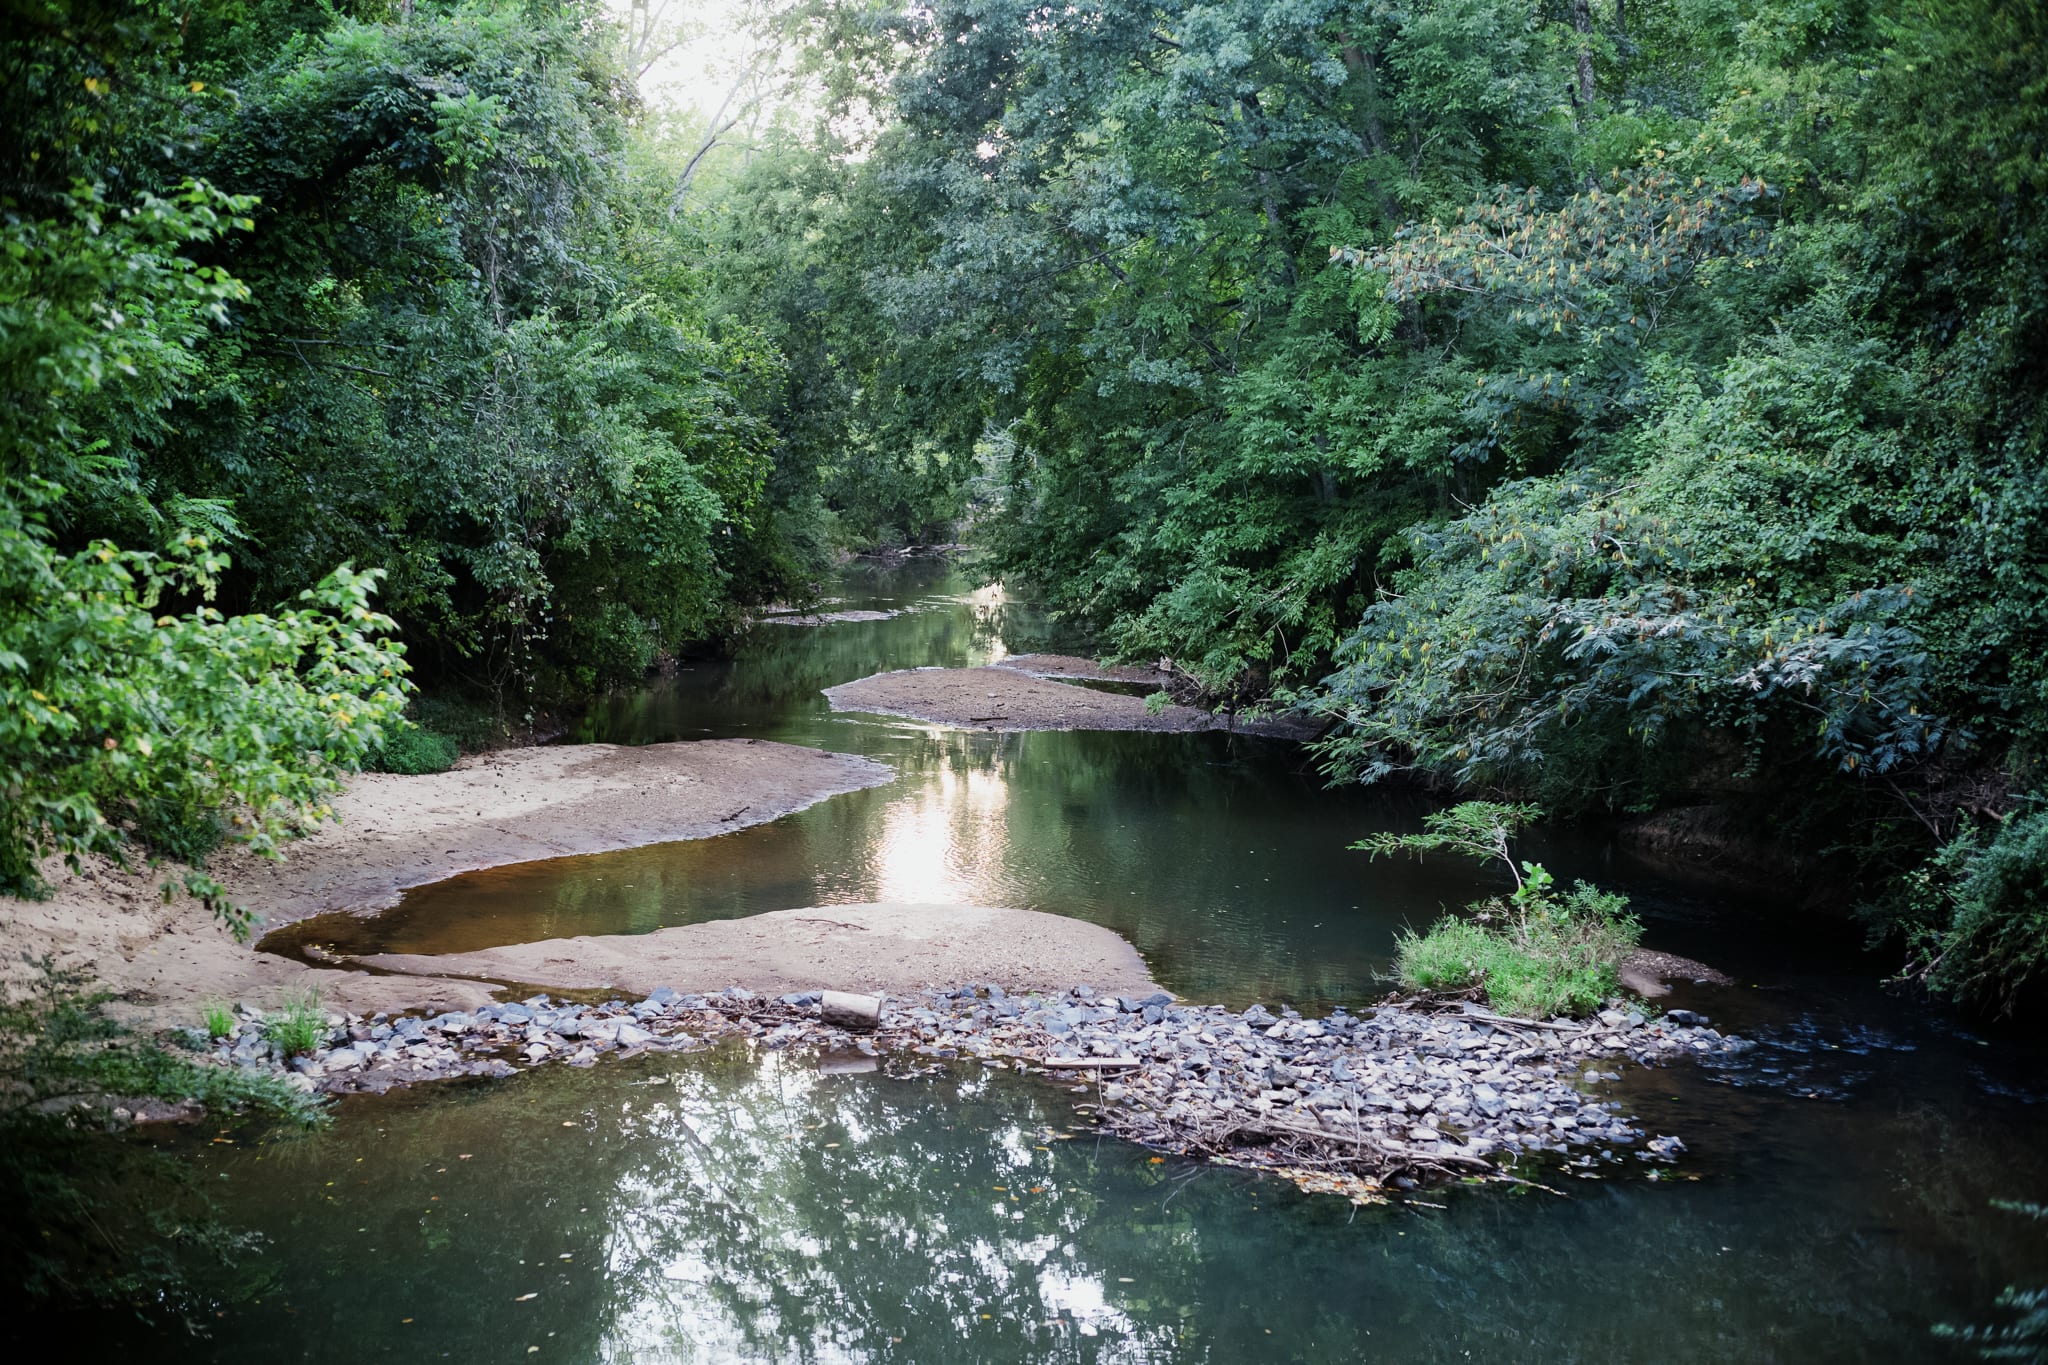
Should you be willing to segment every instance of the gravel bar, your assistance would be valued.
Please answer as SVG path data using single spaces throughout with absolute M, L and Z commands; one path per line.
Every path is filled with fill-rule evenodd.
M 766 996 L 737 987 L 711 996 L 659 988 L 642 1000 L 584 1004 L 545 996 L 433 1016 L 330 1015 L 328 1041 L 309 1055 L 287 1058 L 264 1036 L 262 1012 L 243 1005 L 229 1037 L 203 1041 L 220 1064 L 282 1073 L 301 1090 L 345 1094 L 463 1076 L 500 1076 L 553 1061 L 578 1066 L 655 1051 L 688 1051 L 741 1037 L 762 1048 L 816 1051 L 829 1069 L 916 1069 L 935 1060 L 966 1059 L 1050 1076 L 1083 1095 L 1075 1104 L 1103 1131 L 1153 1149 L 1274 1171 L 1309 1189 L 1371 1203 L 1394 1191 L 1457 1179 L 1523 1180 L 1535 1157 L 1583 1167 L 1626 1159 L 1667 1162 L 1685 1147 L 1676 1136 L 1650 1137 L 1616 1106 L 1582 1087 L 1619 1076 L 1604 1066 L 1661 1064 L 1746 1050 L 1751 1043 L 1715 1030 L 1698 1014 L 1616 1006 L 1587 1021 L 1506 1019 L 1471 1006 L 1400 1002 L 1308 1019 L 1291 1010 L 1189 1005 L 1159 991 L 1142 997 L 1103 995 L 1081 985 L 1060 994 L 1014 995 L 993 984 L 886 997 L 875 1033 L 852 1033 L 821 1022 L 818 991 Z

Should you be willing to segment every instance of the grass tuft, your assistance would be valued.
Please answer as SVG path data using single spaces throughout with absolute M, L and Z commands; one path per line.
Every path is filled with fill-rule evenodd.
M 209 1000 L 202 1007 L 203 1025 L 209 1037 L 216 1040 L 229 1036 L 233 1031 L 235 1022 L 231 1007 L 225 1001 Z
M 327 1035 L 327 1025 L 317 989 L 310 988 L 303 992 L 287 996 L 279 1008 L 267 1016 L 263 1025 L 263 1036 L 288 1055 L 309 1053 L 319 1046 Z

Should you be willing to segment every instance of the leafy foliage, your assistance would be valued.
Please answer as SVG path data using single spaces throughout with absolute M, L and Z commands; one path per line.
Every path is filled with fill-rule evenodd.
M 815 476 L 778 477 L 773 411 L 790 379 L 782 354 L 744 319 L 708 324 L 697 301 L 700 242 L 689 222 L 663 211 L 665 166 L 627 154 L 637 104 L 610 27 L 589 6 L 426 5 L 341 11 L 207 4 L 173 10 L 121 0 L 37 0 L 0 39 L 12 90 L 0 152 L 0 776 L 0 891 L 36 892 L 42 859 L 146 851 L 195 864 L 187 887 L 218 902 L 218 888 L 198 866 L 224 834 L 269 854 L 286 834 L 323 816 L 340 775 L 371 760 L 421 770 L 451 761 L 445 746 L 398 729 L 414 668 L 436 689 L 483 696 L 500 717 L 641 676 L 656 659 L 723 631 L 746 602 L 799 593 L 823 561 Z
M 133 207 L 115 212 L 96 188 L 62 193 L 52 218 L 15 217 L 0 227 L 0 306 L 12 309 L 0 355 L 0 381 L 9 390 L 0 481 L 0 772 L 0 892 L 36 893 L 41 856 L 126 855 L 128 836 L 196 862 L 213 841 L 212 820 L 227 819 L 241 840 L 268 854 L 284 833 L 325 813 L 324 800 L 403 704 L 401 648 L 377 637 L 393 624 L 367 606 L 375 573 L 340 567 L 300 594 L 301 607 L 229 616 L 209 604 L 230 562 L 196 529 L 170 525 L 163 552 L 124 550 L 102 539 L 65 551 L 52 523 L 73 511 L 69 485 L 106 504 L 140 496 L 129 459 L 162 431 L 161 413 L 194 373 L 190 349 L 245 291 L 235 279 L 178 253 L 213 240 L 248 203 L 188 181 L 174 199 L 142 193 Z M 166 513 L 234 528 L 219 508 L 170 501 Z M 185 884 L 232 916 L 211 879 L 195 869 Z
M 1540 809 L 1532 805 L 1515 805 L 1471 800 L 1443 810 L 1433 811 L 1424 816 L 1424 832 L 1416 834 L 1379 833 L 1352 846 L 1376 857 L 1405 852 L 1416 854 L 1446 852 L 1483 862 L 1498 861 L 1506 866 L 1519 888 L 1523 877 L 1510 852 L 1512 836 L 1541 817 Z
M 1395 775 L 1537 799 L 1566 813 L 1733 801 L 1810 849 L 1857 842 L 1873 882 L 1903 871 L 1957 827 L 1959 792 L 2034 786 L 2048 737 L 2043 351 L 2048 349 L 2048 164 L 2042 7 L 2011 0 L 1782 0 L 1538 8 L 1502 0 L 1390 5 L 1112 0 L 1065 10 L 1013 0 L 795 6 L 790 33 L 861 32 L 843 60 L 821 54 L 816 120 L 777 123 L 699 199 L 722 317 L 762 299 L 801 374 L 778 421 L 795 445 L 847 474 L 820 484 L 859 536 L 967 515 L 996 575 L 1029 583 L 1128 657 L 1171 658 L 1226 701 L 1297 700 L 1332 723 L 1324 759 L 1344 779 Z

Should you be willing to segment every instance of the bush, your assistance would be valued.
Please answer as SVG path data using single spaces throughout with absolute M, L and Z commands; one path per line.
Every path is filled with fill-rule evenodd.
M 1504 865 L 1516 883 L 1512 895 L 1475 904 L 1471 920 L 1446 915 L 1421 936 L 1409 931 L 1397 939 L 1397 976 L 1410 991 L 1480 994 L 1502 1013 L 1528 1018 L 1590 1014 L 1619 989 L 1619 968 L 1640 941 L 1641 927 L 1627 912 L 1626 898 L 1579 881 L 1562 897 L 1553 890 L 1554 878 L 1539 864 L 1515 861 L 1510 850 L 1513 834 L 1542 815 L 1535 806 L 1470 801 L 1425 817 L 1423 834 L 1382 834 L 1352 846 L 1374 854 L 1446 852 Z
M 202 1016 L 203 1026 L 210 1039 L 216 1040 L 227 1037 L 233 1032 L 234 1020 L 232 1011 L 227 1003 L 217 1000 L 204 1002 Z
M 395 774 L 412 775 L 444 772 L 451 768 L 460 755 L 460 748 L 453 738 L 410 722 L 403 722 L 389 730 L 383 742 L 370 758 L 372 770 Z
M 1438 993 L 1476 992 L 1502 1013 L 1519 1017 L 1581 1016 L 1594 1012 L 1619 989 L 1618 970 L 1640 940 L 1640 927 L 1622 911 L 1625 901 L 1580 882 L 1551 915 L 1522 926 L 1496 928 L 1475 920 L 1446 915 L 1425 934 L 1406 933 L 1397 942 L 1397 970 L 1401 983 L 1409 990 Z M 1496 900 L 1480 908 L 1482 916 L 1511 920 L 1511 906 Z
M 2022 994 L 2048 976 L 2048 848 L 2048 805 L 2008 816 L 1989 832 L 1969 828 L 1947 843 L 1927 864 L 1905 878 L 1900 892 L 1865 912 L 1884 931 L 1907 939 L 1913 959 L 1909 971 L 1938 994 L 2010 1009 Z

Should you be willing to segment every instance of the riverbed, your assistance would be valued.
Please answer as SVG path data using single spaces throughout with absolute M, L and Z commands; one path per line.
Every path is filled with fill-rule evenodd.
M 180 1360 L 953 1361 L 1809 1361 L 1967 1358 L 1931 1333 L 1937 1322 L 1990 1322 L 2000 1287 L 2048 1282 L 2048 1233 L 1990 1202 L 2048 1196 L 2048 1067 L 2038 1046 L 1884 992 L 1849 928 L 1798 916 L 1766 899 L 1708 892 L 1590 840 L 1551 839 L 1524 848 L 1563 876 L 1593 876 L 1634 896 L 1652 947 L 1713 963 L 1736 984 L 1679 988 L 1664 1004 L 1698 1010 L 1759 1046 L 1706 1065 L 1611 1068 L 1619 1078 L 1584 1083 L 1688 1146 L 1676 1163 L 1546 1171 L 1555 1191 L 1451 1188 L 1363 1210 L 1266 1176 L 1169 1158 L 1088 1133 L 1068 1088 L 970 1064 L 886 1062 L 871 1071 L 742 1047 L 431 1086 L 342 1102 L 331 1131 L 285 1140 L 227 1130 L 178 1137 L 229 1221 L 268 1238 L 256 1285 L 205 1306 L 203 1339 L 96 1318 L 75 1348 L 88 1359 L 128 1348 Z M 1487 887 L 1455 865 L 1371 862 L 1345 846 L 1375 830 L 1413 825 L 1418 808 L 1364 791 L 1325 791 L 1300 747 L 1238 735 L 970 731 L 832 710 L 822 689 L 890 669 L 984 665 L 1014 654 L 1087 647 L 997 588 L 978 589 L 942 564 L 848 570 L 821 625 L 762 625 L 729 661 L 700 661 L 593 712 L 574 739 L 625 744 L 756 737 L 878 759 L 899 776 L 732 835 L 473 872 L 413 891 L 381 916 L 304 922 L 284 948 L 438 954 L 582 934 L 635 932 L 801 906 L 942 900 L 1080 915 L 1131 940 L 1160 984 L 1193 1000 L 1321 1012 L 1382 996 L 1394 934 Z

